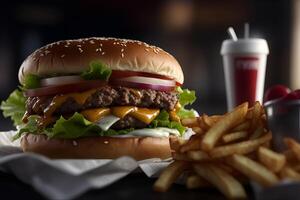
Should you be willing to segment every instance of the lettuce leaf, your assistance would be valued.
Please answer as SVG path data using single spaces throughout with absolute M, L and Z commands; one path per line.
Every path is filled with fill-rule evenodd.
M 181 105 L 182 106 L 191 105 L 196 99 L 195 91 L 186 89 L 183 89 L 179 87 L 177 87 L 177 91 L 179 92 L 179 101 Z
M 21 137 L 22 135 L 22 134 L 30 132 L 31 133 L 37 134 L 39 132 L 38 130 L 38 126 L 36 121 L 38 117 L 39 116 L 33 115 L 28 117 L 28 122 L 26 124 L 22 124 L 16 135 L 13 136 L 13 140 L 15 140 Z
M 108 80 L 112 72 L 112 70 L 108 68 L 102 63 L 99 61 L 92 61 L 89 65 L 90 69 L 86 71 L 81 74 L 81 77 L 86 80 L 99 80 L 97 79 L 104 80 Z
M 81 114 L 77 113 L 76 112 L 73 116 L 68 119 L 66 119 L 62 116 L 59 118 L 51 129 L 47 130 L 47 135 L 51 138 L 55 137 L 58 138 L 76 138 L 84 136 L 96 135 L 94 134 L 102 131 L 101 130 L 100 127 L 85 119 Z
M 93 123 L 85 119 L 82 115 L 78 113 L 74 113 L 74 115 L 68 119 L 63 118 L 65 117 L 60 117 L 52 127 L 43 129 L 38 129 L 38 126 L 36 120 L 38 116 L 29 116 L 29 122 L 22 127 L 19 131 L 14 137 L 14 139 L 20 138 L 23 133 L 29 132 L 33 134 L 45 134 L 51 138 L 58 138 L 73 139 L 82 137 L 93 136 L 103 136 L 122 135 L 126 134 L 133 130 L 133 129 L 116 130 L 110 129 L 107 131 L 102 131 L 100 127 Z
M 21 91 L 16 89 L 10 95 L 6 101 L 2 101 L 1 104 L 0 108 L 3 112 L 3 116 L 6 117 L 10 117 L 12 121 L 13 121 L 15 126 L 23 124 L 22 123 L 22 118 L 25 112 L 25 97 L 24 97 L 22 92 Z
M 192 91 L 187 89 L 183 89 L 179 87 L 177 87 L 177 92 L 179 92 L 179 103 L 181 104 L 181 108 L 177 111 L 177 114 L 181 119 L 186 118 L 195 117 L 195 110 L 191 109 L 186 109 L 185 106 L 190 105 L 196 100 L 196 98 L 195 91 Z
M 179 119 L 189 118 L 196 117 L 196 113 L 195 115 L 196 111 L 194 109 L 190 109 L 180 108 L 178 112 L 177 111 L 177 115 L 181 118 Z
M 174 129 L 176 129 L 180 132 L 181 136 L 185 131 L 186 129 L 185 127 L 181 125 L 181 123 L 174 121 L 170 121 L 170 117 L 168 112 L 164 110 L 161 110 L 160 114 L 151 122 L 150 126 L 151 128 L 162 127 L 166 127 Z
M 26 89 L 32 89 L 40 87 L 40 80 L 41 78 L 39 76 L 31 74 L 29 74 L 25 76 L 25 78 L 23 86 Z

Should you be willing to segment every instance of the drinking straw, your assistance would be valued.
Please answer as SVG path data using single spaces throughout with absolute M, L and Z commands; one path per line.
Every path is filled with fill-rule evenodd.
M 249 23 L 245 23 L 244 26 L 244 37 L 245 39 L 249 38 L 250 32 L 250 30 Z
M 227 31 L 229 35 L 233 41 L 237 41 L 238 39 L 234 30 L 232 27 L 229 27 L 227 30 Z

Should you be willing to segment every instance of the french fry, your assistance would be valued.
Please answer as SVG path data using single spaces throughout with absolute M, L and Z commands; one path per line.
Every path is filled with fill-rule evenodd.
M 193 135 L 191 139 L 184 145 L 180 148 L 180 152 L 182 153 L 192 150 L 199 150 L 201 146 L 200 147 L 201 143 L 201 138 L 197 135 Z
M 230 166 L 226 164 L 223 162 L 218 162 L 218 167 L 222 168 L 224 170 L 228 173 L 232 175 L 235 173 L 235 169 L 234 169 Z
M 191 175 L 187 177 L 186 183 L 186 187 L 189 189 L 193 189 L 205 187 L 211 187 L 211 184 L 209 183 L 205 180 L 199 176 L 195 174 L 196 175 Z
M 205 114 L 202 116 L 204 123 L 208 126 L 206 127 L 211 127 L 212 126 L 219 120 L 218 117 L 210 117 Z
M 271 147 L 271 141 L 272 140 L 268 141 L 263 144 L 262 143 L 262 147 L 264 147 L 270 149 Z
M 174 181 L 182 174 L 184 170 L 188 168 L 188 164 L 185 162 L 179 161 L 175 161 L 172 163 L 166 168 L 163 171 L 160 175 L 159 177 L 154 184 L 153 189 L 156 191 L 160 192 L 164 192 L 168 190 Z
M 258 160 L 270 170 L 273 172 L 277 173 L 278 172 L 283 168 L 286 162 L 286 159 L 284 155 L 282 154 L 277 153 L 267 148 L 263 147 L 259 147 L 258 152 Z
M 180 147 L 186 143 L 187 143 L 187 140 L 182 139 L 178 137 L 169 137 L 170 148 L 175 151 L 179 151 Z
M 231 128 L 232 128 L 244 120 L 248 107 L 248 103 L 244 103 L 231 112 L 228 113 L 222 118 L 212 127 L 208 130 L 203 139 L 201 145 L 202 149 L 208 151 L 212 149 L 215 145 L 219 139 L 225 132 Z
M 198 123 L 201 129 L 205 131 L 205 132 L 211 127 L 209 126 L 204 122 L 203 117 L 199 117 L 201 118 L 198 118 Z
M 186 188 L 191 189 L 205 187 L 216 187 L 228 198 L 245 198 L 246 194 L 241 183 L 248 183 L 249 179 L 255 181 L 263 186 L 270 186 L 276 184 L 283 179 L 295 181 L 300 181 L 300 145 L 296 140 L 289 138 L 285 138 L 284 141 L 288 149 L 282 153 L 277 153 L 271 149 L 272 133 L 268 131 L 267 126 L 266 115 L 263 107 L 257 101 L 252 108 L 248 108 L 247 102 L 235 108 L 232 112 L 222 115 L 209 116 L 205 114 L 200 117 L 194 118 L 189 118 L 182 121 L 184 125 L 193 129 L 195 133 L 189 140 L 181 140 L 177 138 L 170 138 L 170 146 L 173 151 L 172 156 L 175 161 L 164 171 L 154 185 L 155 191 L 166 191 L 177 178 L 181 174 L 186 170 L 189 172 L 186 181 Z
M 235 132 L 248 130 L 250 127 L 250 120 L 249 122 L 248 120 L 238 125 L 234 128 L 233 129 L 232 131 Z
M 254 107 L 250 107 L 250 109 L 249 107 L 245 118 L 248 119 L 252 119 L 253 115 L 253 111 Z
M 181 120 L 181 122 L 183 126 L 190 127 L 190 128 L 193 127 L 199 126 L 198 123 L 198 119 L 196 118 L 185 118 Z
M 250 135 L 249 139 L 254 139 L 259 138 L 262 134 L 263 136 L 264 130 L 264 129 L 262 125 L 258 126 L 254 131 L 253 134 Z
M 242 198 L 242 199 L 246 198 L 246 193 L 242 185 L 231 175 L 222 169 L 212 164 L 194 164 L 194 169 L 197 174 L 219 189 L 227 198 L 232 199 Z
M 261 112 L 261 107 L 262 107 L 258 101 L 256 101 L 253 107 L 253 113 L 251 123 L 250 129 L 253 130 L 251 131 L 255 130 L 255 129 L 257 125 L 259 120 L 260 120 Z
M 213 115 L 208 117 L 210 118 L 215 122 L 219 121 L 223 116 L 221 115 Z
M 262 113 L 261 119 L 264 125 L 266 125 L 267 119 L 267 117 L 265 113 L 263 115 Z M 263 111 L 264 113 L 264 110 Z
M 295 140 L 291 138 L 284 138 L 284 142 L 287 146 L 290 150 L 291 149 L 297 159 L 300 161 L 300 144 Z
M 192 151 L 188 151 L 187 153 L 187 157 L 192 160 L 195 161 L 203 161 L 208 160 L 210 159 L 209 155 L 205 152 L 200 150 L 196 150 Z
M 235 132 L 224 135 L 223 134 L 222 141 L 225 143 L 227 143 L 235 141 L 241 139 L 246 138 L 248 135 L 247 131 L 238 131 L 240 132 Z
M 280 175 L 280 176 L 282 179 L 286 179 L 294 181 L 300 181 L 300 174 L 295 170 L 290 167 L 286 166 L 281 170 Z
M 184 153 L 172 152 L 172 158 L 177 161 L 193 161 L 186 155 L 188 154 Z
M 298 160 L 296 156 L 292 150 L 290 149 L 289 149 L 283 152 L 284 157 L 285 156 L 288 163 L 298 163 Z
M 204 134 L 205 131 L 200 127 L 198 126 L 194 127 L 192 127 L 192 130 L 197 134 Z
M 259 146 L 272 139 L 272 134 L 270 133 L 268 133 L 263 136 L 257 139 L 253 140 L 249 140 L 237 143 L 221 146 L 217 147 L 213 149 L 209 152 L 210 157 L 215 158 L 219 158 L 224 157 L 235 154 L 246 154 L 255 151 Z
M 295 171 L 299 172 L 300 170 L 300 164 L 296 164 L 296 165 L 291 166 Z
M 227 163 L 242 173 L 249 178 L 255 181 L 264 186 L 270 186 L 275 184 L 279 182 L 279 180 L 277 176 L 272 172 L 262 165 L 255 161 L 248 158 L 248 157 L 241 155 L 236 154 L 227 158 Z

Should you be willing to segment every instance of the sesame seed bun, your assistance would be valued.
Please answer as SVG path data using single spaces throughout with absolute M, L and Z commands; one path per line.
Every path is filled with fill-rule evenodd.
M 89 68 L 89 63 L 92 61 L 98 60 L 107 65 L 107 67 L 113 70 L 117 70 L 145 72 L 167 76 L 175 79 L 178 83 L 182 84 L 184 80 L 182 69 L 176 59 L 171 55 L 165 51 L 157 47 L 146 44 L 146 43 L 134 40 L 129 40 L 113 38 L 100 38 L 95 37 L 90 38 L 71 40 L 65 40 L 49 44 L 37 50 L 29 56 L 27 58 L 23 63 L 20 68 L 18 77 L 21 84 L 24 84 L 24 77 L 28 74 L 33 74 L 42 77 L 46 77 L 56 75 L 61 75 L 78 74 Z
M 159 158 L 163 159 L 171 157 L 171 151 L 168 137 L 157 138 L 155 137 L 128 137 L 124 138 L 108 137 L 88 137 L 77 139 L 51 139 L 44 135 L 25 134 L 20 141 L 24 152 L 32 152 L 42 154 L 51 158 L 61 158 L 84 159 L 113 159 L 122 156 L 130 156 L 137 160 L 141 160 L 151 158 Z

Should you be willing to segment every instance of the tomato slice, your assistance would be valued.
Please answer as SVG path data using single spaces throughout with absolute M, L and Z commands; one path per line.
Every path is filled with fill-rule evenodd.
M 158 85 L 142 83 L 138 83 L 126 81 L 118 80 L 113 80 L 115 81 L 111 81 L 110 84 L 113 85 L 123 86 L 132 88 L 147 89 L 151 89 L 155 90 L 162 91 L 170 92 L 175 90 L 175 86 L 168 86 Z
M 44 96 L 60 94 L 71 93 L 76 92 L 80 92 L 91 89 L 101 87 L 107 85 L 107 83 L 106 81 L 98 80 L 84 80 L 77 83 L 61 85 L 59 86 L 51 86 L 34 89 L 29 89 L 24 92 L 24 95 L 27 97 L 40 96 Z
M 166 80 L 174 80 L 174 78 L 169 77 L 157 74 L 154 74 L 146 72 L 141 72 L 129 71 L 113 70 L 111 76 L 110 75 L 110 80 L 113 81 L 117 79 L 128 77 L 135 76 L 150 77 L 154 78 L 158 78 Z M 177 86 L 183 85 L 177 82 L 176 83 Z

